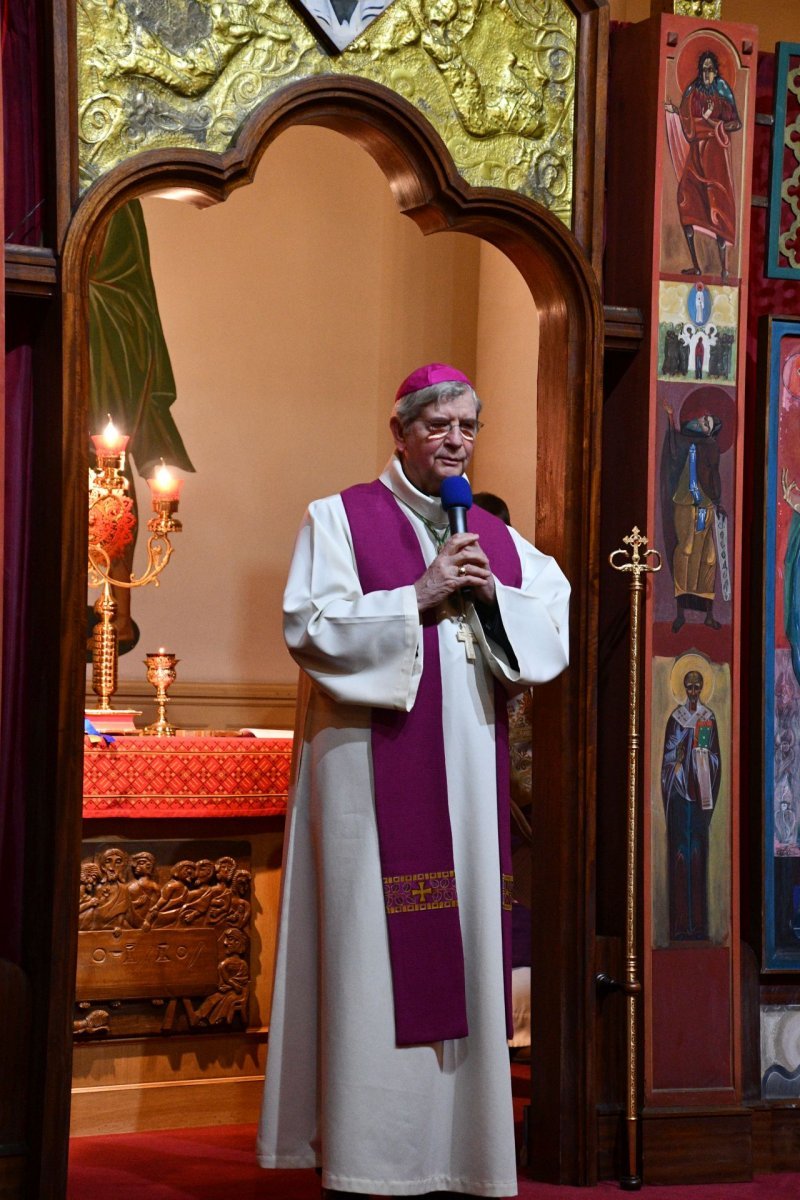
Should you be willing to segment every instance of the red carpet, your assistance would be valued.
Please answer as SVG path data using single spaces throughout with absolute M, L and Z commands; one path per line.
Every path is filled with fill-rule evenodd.
M 254 1159 L 255 1125 L 223 1126 L 73 1139 L 70 1145 L 70 1166 L 68 1200 L 320 1200 L 320 1183 L 313 1171 L 263 1171 Z M 800 1173 L 758 1177 L 753 1183 L 671 1187 L 643 1187 L 643 1200 L 800 1200 Z M 622 1192 L 616 1182 L 605 1182 L 590 1190 L 537 1183 L 522 1175 L 519 1179 L 519 1200 L 581 1200 L 582 1196 L 603 1200 L 637 1195 Z M 511 1067 L 517 1137 L 520 1141 L 523 1110 L 530 1092 L 530 1069 L 527 1063 L 514 1061 Z
M 261 1171 L 254 1161 L 255 1126 L 228 1126 L 76 1139 L 71 1142 L 68 1200 L 249 1200 L 319 1200 L 319 1182 L 312 1171 Z M 646 1187 L 641 1190 L 646 1200 L 797 1200 L 800 1196 L 800 1174 L 762 1176 L 752 1183 L 674 1187 Z M 590 1190 L 542 1184 L 520 1177 L 519 1200 L 574 1200 L 589 1195 L 601 1200 L 623 1195 L 616 1183 L 605 1182 Z

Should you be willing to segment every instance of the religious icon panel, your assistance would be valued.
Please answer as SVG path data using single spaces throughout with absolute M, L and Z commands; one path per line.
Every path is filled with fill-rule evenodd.
M 658 386 L 657 433 L 660 447 L 659 492 L 656 501 L 655 545 L 661 552 L 667 569 L 657 576 L 654 585 L 654 647 L 657 653 L 676 654 L 695 644 L 711 657 L 725 657 L 731 621 L 734 466 L 735 403 L 732 391 L 712 384 L 691 385 L 661 381 Z
M 800 729 L 800 447 L 800 320 L 769 319 L 768 356 L 764 367 L 768 371 L 764 557 L 763 704 L 764 969 L 800 970 L 800 745 L 797 734 Z
M 651 789 L 651 845 L 653 860 L 652 926 L 654 947 L 728 944 L 730 914 L 730 760 L 728 750 L 731 705 L 729 668 L 694 650 L 672 659 L 653 659 L 652 756 L 654 767 Z
M 736 383 L 737 360 L 738 288 L 722 286 L 710 288 L 699 279 L 693 283 L 661 281 L 659 289 L 659 335 L 658 378 L 664 380 L 704 380 L 727 384 Z
M 704 281 L 738 281 L 741 271 L 743 168 L 744 160 L 743 129 L 747 99 L 747 73 L 732 42 L 721 31 L 702 29 L 685 38 L 668 64 L 664 102 L 664 114 L 668 155 L 663 170 L 661 271 Z

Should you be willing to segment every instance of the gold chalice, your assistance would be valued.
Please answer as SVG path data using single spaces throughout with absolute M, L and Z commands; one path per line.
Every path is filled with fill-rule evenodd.
M 175 655 L 160 649 L 157 653 L 147 654 L 145 660 L 148 682 L 156 688 L 157 720 L 145 728 L 144 733 L 157 736 L 175 736 L 176 728 L 166 720 L 166 709 L 169 699 L 167 691 L 176 678 L 176 665 L 180 661 Z

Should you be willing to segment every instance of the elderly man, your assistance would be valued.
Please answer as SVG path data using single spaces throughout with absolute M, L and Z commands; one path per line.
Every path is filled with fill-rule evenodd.
M 398 389 L 390 426 L 396 450 L 379 480 L 311 504 L 299 534 L 284 599 L 286 642 L 301 668 L 292 808 L 287 825 L 281 919 L 266 1084 L 258 1151 L 263 1167 L 321 1167 L 324 1195 L 418 1195 L 439 1191 L 496 1197 L 517 1195 L 508 1047 L 511 895 L 505 702 L 508 693 L 554 677 L 567 665 L 568 585 L 558 566 L 496 518 L 476 508 L 470 512 L 470 532 L 451 535 L 439 495 L 443 481 L 466 472 L 478 432 L 480 403 L 466 375 L 443 363 L 416 370 Z

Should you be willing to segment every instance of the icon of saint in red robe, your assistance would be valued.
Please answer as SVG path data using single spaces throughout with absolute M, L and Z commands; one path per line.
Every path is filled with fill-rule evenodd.
M 698 276 L 702 274 L 695 243 L 695 233 L 700 232 L 716 240 L 722 279 L 728 278 L 727 252 L 736 239 L 736 202 L 731 163 L 731 135 L 741 129 L 741 122 L 732 90 L 720 73 L 719 59 L 711 50 L 704 50 L 699 56 L 697 76 L 686 87 L 678 109 L 672 102 L 667 104 L 667 138 L 673 165 L 679 180 L 677 198 L 679 213 L 691 260 L 682 273 Z

